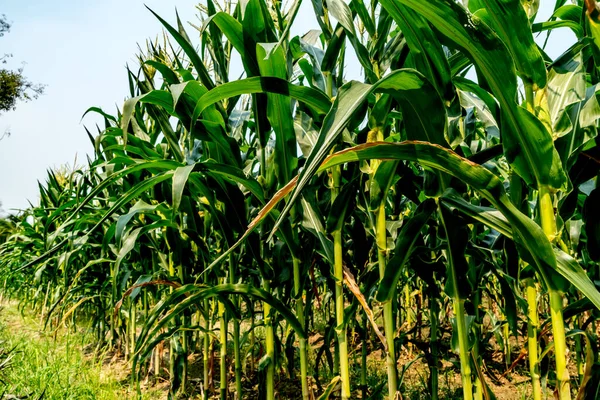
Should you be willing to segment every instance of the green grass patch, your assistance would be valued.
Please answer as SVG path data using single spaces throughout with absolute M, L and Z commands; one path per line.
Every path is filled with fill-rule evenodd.
M 105 363 L 104 357 L 94 357 L 83 350 L 94 344 L 94 338 L 89 334 L 81 332 L 74 332 L 68 329 L 60 329 L 55 333 L 51 331 L 43 331 L 39 321 L 28 316 L 22 316 L 15 305 L 6 303 L 0 313 L 0 347 L 4 349 L 14 349 L 10 363 L 1 373 L 4 387 L 0 392 L 5 396 L 10 394 L 20 398 L 38 399 L 43 394 L 43 399 L 72 399 L 83 400 L 87 399 L 110 400 L 139 398 L 127 385 L 126 373 L 119 374 L 119 368 L 124 369 L 126 365 L 110 365 Z M 157 398 L 160 396 L 147 393 L 142 398 Z

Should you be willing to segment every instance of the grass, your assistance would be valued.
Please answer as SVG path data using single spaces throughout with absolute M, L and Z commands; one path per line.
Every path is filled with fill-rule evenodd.
M 29 312 L 22 316 L 14 303 L 5 303 L 0 313 L 0 340 L 4 349 L 14 348 L 15 353 L 9 367 L 3 371 L 4 387 L 0 391 L 4 396 L 9 394 L 21 398 L 39 399 L 42 394 L 44 399 L 72 399 L 83 400 L 87 399 L 110 400 L 136 399 L 139 397 L 127 387 L 127 375 L 123 377 L 116 365 L 105 363 L 103 356 L 96 360 L 90 355 L 86 354 L 86 345 L 93 342 L 92 336 L 82 332 L 74 332 L 68 329 L 59 329 L 55 335 L 50 331 L 43 331 L 39 320 L 31 318 Z M 150 392 L 143 394 L 142 399 L 159 398 L 159 392 Z

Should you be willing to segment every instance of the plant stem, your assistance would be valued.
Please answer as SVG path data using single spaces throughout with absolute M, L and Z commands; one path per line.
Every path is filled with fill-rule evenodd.
M 208 400 L 209 396 L 209 356 L 210 346 L 209 341 L 210 339 L 208 333 L 210 330 L 209 304 L 209 300 L 205 298 L 204 302 L 204 306 L 206 314 L 204 323 L 205 325 L 205 331 L 203 339 L 203 386 L 204 393 L 203 400 Z
M 563 296 L 561 292 L 557 290 L 549 290 L 550 300 L 550 304 L 555 356 L 556 365 L 557 387 L 560 400 L 570 400 L 571 398 L 569 373 L 567 367 L 567 352 L 565 328 L 563 314 Z
M 367 381 L 367 348 L 368 326 L 367 317 L 366 312 L 362 312 L 362 320 L 361 351 L 361 362 L 360 385 L 363 399 L 367 399 L 367 388 L 368 390 Z
M 339 349 L 341 385 L 341 399 L 345 400 L 350 398 L 350 381 L 348 359 L 348 347 L 346 333 L 346 328 L 344 324 L 344 307 L 343 284 L 343 262 L 342 229 L 340 228 L 333 232 L 334 246 L 334 267 L 335 289 L 336 323 L 336 330 Z M 332 168 L 332 176 L 333 186 L 331 190 L 332 198 L 332 204 L 339 193 L 341 178 L 341 168 L 338 166 Z
M 274 387 L 275 357 L 275 350 L 274 331 L 271 319 L 271 307 L 268 303 L 264 302 L 263 305 L 264 320 L 266 333 L 265 336 L 265 342 L 266 352 L 269 359 L 268 365 L 266 371 L 266 400 L 275 400 L 274 391 Z M 266 291 L 270 292 L 270 282 L 266 279 L 264 279 L 263 286 Z
M 301 280 L 300 273 L 300 260 L 295 256 L 293 256 L 294 289 L 296 300 L 296 312 L 298 320 L 302 327 L 306 329 L 304 313 L 304 306 L 302 298 Z M 302 396 L 304 400 L 309 400 L 308 379 L 308 363 L 307 344 L 307 340 L 303 338 L 299 338 L 300 361 Z M 297 235 L 295 233 L 296 238 L 297 239 Z
M 510 335 L 510 331 L 508 323 L 503 324 L 503 336 L 504 342 L 505 358 L 505 362 L 506 370 L 508 371 L 510 367 L 511 363 L 511 354 Z M 511 374 L 507 374 L 508 377 Z
M 576 343 L 576 359 L 578 376 L 580 385 L 582 384 L 584 379 L 585 373 L 585 351 L 581 335 L 577 335 L 575 339 Z M 577 326 L 581 327 L 582 323 L 583 323 L 582 318 L 581 314 L 575 319 Z
M 481 328 L 482 324 L 482 319 L 479 311 L 481 302 L 481 289 L 478 288 L 473 295 L 473 307 L 475 310 L 475 322 L 472 330 L 475 336 L 475 340 L 473 344 L 472 353 L 474 362 L 476 366 L 481 365 L 480 344 L 478 338 L 484 336 Z M 479 373 L 476 373 L 475 384 L 475 400 L 482 400 L 484 392 L 484 383 L 481 379 Z
M 431 400 L 438 400 L 438 377 L 439 373 L 438 366 L 438 332 L 439 310 L 438 302 L 436 298 L 430 297 L 430 345 L 432 357 L 430 368 L 430 388 Z
M 549 288 L 549 293 L 555 357 L 558 394 L 560 400 L 571 400 L 569 373 L 567 367 L 567 353 L 566 338 L 563 314 L 563 294 L 558 290 L 554 288 Z M 545 185 L 539 185 L 539 198 L 538 200 L 541 225 L 544 232 L 551 242 L 555 240 L 557 230 L 551 193 Z
M 275 343 L 274 339 L 275 335 L 271 319 L 271 306 L 267 303 L 263 301 L 263 318 L 265 329 L 265 347 L 268 359 L 268 364 L 266 368 L 265 387 L 266 392 L 263 397 L 267 400 L 274 400 L 275 394 L 274 390 L 275 358 Z M 269 195 L 266 185 L 267 169 L 266 149 L 265 144 L 261 143 L 259 148 L 260 160 L 259 166 L 260 170 L 259 178 L 262 186 L 265 197 Z M 269 277 L 262 276 L 262 284 L 264 291 L 271 293 Z M 256 131 L 260 138 L 264 128 L 260 122 L 260 118 L 256 118 Z M 253 94 L 252 103 L 253 111 L 254 115 L 258 115 L 257 102 L 256 96 Z M 265 257 L 267 247 L 266 243 L 261 242 L 260 247 L 261 258 Z M 261 236 L 265 234 L 266 227 L 262 226 Z
M 350 381 L 348 359 L 348 349 L 346 332 L 346 328 L 344 324 L 344 307 L 343 284 L 343 258 L 342 229 L 340 228 L 332 233 L 334 244 L 334 266 L 335 294 L 336 332 L 338 344 L 336 354 L 339 359 L 339 372 L 341 379 L 341 399 L 345 400 L 350 398 Z M 336 166 L 331 169 L 332 173 L 331 204 L 333 204 L 340 191 L 341 183 L 341 166 Z M 333 92 L 333 77 L 330 71 L 326 71 L 324 74 L 326 86 L 326 93 L 331 99 Z M 325 12 L 326 23 L 329 27 L 329 20 Z
M 129 356 L 132 361 L 135 353 L 134 348 L 135 348 L 136 328 L 136 308 L 134 300 L 130 300 L 130 322 L 129 320 L 130 337 Z M 136 374 L 131 374 L 134 376 Z
M 569 374 L 567 368 L 567 354 L 566 339 L 563 312 L 563 296 L 561 292 L 554 288 L 549 288 L 551 315 L 554 342 L 554 346 L 558 392 L 560 400 L 570 400 L 571 398 L 569 379 Z M 541 226 L 549 241 L 554 242 L 557 235 L 557 229 L 556 220 L 551 192 L 547 186 L 538 183 L 538 203 Z M 525 92 L 528 111 L 535 112 L 534 105 L 534 93 L 531 83 L 525 82 Z
M 181 382 L 180 393 L 185 395 L 188 379 L 188 348 L 189 336 L 188 332 L 184 330 L 180 333 L 181 337 L 182 350 L 183 356 L 183 363 L 181 377 Z M 181 282 L 185 282 L 186 280 L 185 272 L 182 265 L 180 263 L 178 266 L 178 272 L 179 278 Z M 183 322 L 184 325 L 189 324 L 189 320 L 190 316 L 186 311 L 182 315 L 182 321 L 177 323 L 178 325 Z M 134 324 L 135 327 L 135 321 Z
M 220 317 L 220 385 L 220 400 L 227 400 L 227 370 L 226 366 L 227 346 L 227 322 L 224 303 L 220 302 L 218 304 L 218 309 Z
M 385 335 L 387 343 L 388 349 L 386 356 L 386 362 L 388 378 L 388 391 L 390 399 L 395 399 L 397 388 L 397 373 L 394 340 L 395 332 L 393 314 L 393 303 L 389 301 L 383 304 L 383 314 Z M 378 253 L 379 271 L 380 279 L 384 279 L 386 263 L 387 234 L 386 227 L 385 198 L 377 209 L 377 225 L 376 229 Z
M 169 340 L 169 372 L 171 382 L 175 382 L 176 369 L 175 367 L 177 355 L 177 348 L 174 343 L 174 339 Z M 171 251 L 168 256 L 169 276 L 175 277 L 175 268 L 173 260 L 173 254 Z M 177 393 L 173 393 L 173 385 L 171 385 L 169 392 L 171 395 L 175 395 Z M 177 325 L 180 319 L 176 318 L 171 324 Z M 169 290 L 172 294 L 173 288 L 170 286 Z
M 538 198 L 541 226 L 549 241 L 552 242 L 555 240 L 557 230 L 556 221 L 554 213 L 554 209 L 552 200 L 552 196 L 548 188 L 544 185 L 540 185 L 539 190 L 539 200 Z
M 110 273 L 112 278 L 111 281 L 112 285 L 111 298 L 110 309 L 113 310 L 115 309 L 117 294 L 117 278 L 115 275 L 115 268 L 112 262 L 110 265 Z M 116 313 L 110 313 L 110 335 L 111 341 L 110 345 L 112 349 L 116 345 L 117 337 L 117 333 L 116 328 L 117 318 Z
M 465 317 L 464 300 L 457 297 L 453 298 L 453 305 L 457 329 L 457 334 L 459 342 L 459 353 L 461 364 L 461 374 L 463 389 L 463 396 L 464 400 L 473 400 L 473 392 L 470 360 L 468 346 L 468 335 Z
M 409 331 L 413 322 L 411 314 L 411 295 L 410 297 L 411 289 L 409 283 L 410 283 L 409 276 L 409 272 L 407 268 L 404 274 L 407 280 L 407 284 L 405 285 L 403 290 L 404 292 L 404 307 L 406 311 L 405 314 L 405 320 L 406 326 Z M 408 348 L 411 349 L 412 347 L 411 343 L 408 343 Z
M 539 354 L 537 337 L 538 335 L 539 322 L 537 308 L 537 292 L 534 281 L 531 277 L 525 280 L 528 306 L 528 347 L 530 375 L 532 382 L 532 390 L 533 400 L 542 400 L 542 395 L 540 377 Z
M 240 349 L 240 323 L 238 319 L 234 317 L 233 322 L 233 331 L 234 353 L 234 365 L 236 389 L 235 398 L 237 399 L 241 399 L 243 395 L 242 382 L 242 369 Z M 230 253 L 229 260 L 229 281 L 232 285 L 236 283 L 236 279 L 235 272 L 237 267 L 235 261 L 234 255 Z M 239 309 L 239 300 L 237 296 L 231 300 L 236 308 Z
M 302 282 L 300 269 L 301 263 L 296 253 L 296 249 L 290 249 L 292 254 L 294 285 L 294 293 L 297 317 L 299 322 L 304 329 L 306 329 L 304 310 Z M 300 363 L 302 395 L 303 400 L 309 400 L 308 377 L 308 363 L 307 340 L 303 338 L 299 338 Z M 299 244 L 298 233 L 294 227 L 292 233 L 294 243 Z M 291 210 L 290 216 L 293 226 L 296 214 L 296 207 L 294 206 Z
M 459 283 L 459 279 L 465 279 L 465 276 L 459 276 L 457 269 L 458 267 L 459 257 L 464 257 L 464 255 L 455 254 L 451 242 L 454 238 L 451 236 L 454 232 L 450 231 L 449 227 L 450 221 L 446 221 L 443 210 L 438 201 L 438 208 L 448 243 L 446 254 L 449 264 L 449 269 L 451 276 L 447 278 L 452 280 L 452 297 L 453 308 L 456 324 L 456 329 L 459 345 L 459 353 L 461 368 L 461 374 L 463 389 L 463 396 L 464 400 L 473 400 L 473 389 L 471 365 L 471 360 L 469 348 L 468 332 L 465 318 L 466 314 L 464 306 L 465 299 L 465 295 L 461 293 L 461 289 Z

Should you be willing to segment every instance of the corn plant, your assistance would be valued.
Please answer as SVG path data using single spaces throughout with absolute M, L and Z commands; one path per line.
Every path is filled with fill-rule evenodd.
M 276 399 L 282 377 L 297 380 L 300 398 L 366 398 L 384 393 L 393 400 L 407 391 L 402 375 L 414 363 L 399 366 L 398 355 L 404 351 L 423 358 L 429 371 L 424 397 L 442 399 L 440 370 L 445 329 L 451 330 L 450 350 L 458 356 L 463 399 L 493 399 L 484 363 L 492 340 L 503 351 L 506 373 L 513 368 L 511 337 L 524 336 L 533 399 L 541 399 L 553 390 L 559 399 L 596 398 L 599 385 L 595 328 L 600 296 L 597 286 L 599 215 L 595 208 L 599 167 L 597 131 L 600 108 L 597 97 L 600 32 L 596 1 L 558 2 L 549 21 L 535 22 L 539 2 L 511 0 L 354 1 L 312 1 L 312 8 L 321 30 L 291 37 L 301 1 L 286 6 L 262 0 L 220 4 L 210 0 L 198 7 L 200 24 L 171 23 L 156 15 L 166 34 L 138 54 L 139 69 L 128 70 L 131 98 L 113 115 L 95 107 L 87 111 L 102 114 L 105 126 L 89 136 L 96 150 L 85 167 L 61 175 L 50 170 L 46 184 L 40 184 L 40 206 L 33 206 L 2 233 L 1 258 L 5 291 L 41 313 L 47 324 L 92 325 L 99 342 L 130 359 L 134 386 L 144 375 L 158 377 L 167 363 L 172 396 L 190 391 L 188 356 L 202 354 L 202 394 L 241 398 L 249 391 L 244 382 L 256 378 L 260 398 Z M 561 29 L 571 29 L 578 40 L 554 61 L 544 50 L 544 35 L 561 35 Z M 378 387 L 367 387 L 368 359 L 372 346 L 383 351 L 387 380 Z M 352 53 L 362 72 L 362 81 L 347 81 L 344 75 Z M 319 330 L 323 343 L 312 347 L 307 339 Z M 350 372 L 358 361 L 362 372 L 357 381 Z M 243 76 L 230 75 L 239 58 Z M 576 365 L 578 377 L 568 375 L 568 363 Z M 218 379 L 213 362 L 218 347 Z M 355 360 L 358 339 L 361 357 Z

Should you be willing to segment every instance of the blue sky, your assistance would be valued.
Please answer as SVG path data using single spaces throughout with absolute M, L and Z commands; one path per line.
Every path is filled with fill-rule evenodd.
M 46 93 L 35 101 L 19 104 L 17 110 L 0 115 L 0 134 L 10 128 L 11 136 L 0 141 L 0 199 L 4 210 L 27 207 L 27 199 L 37 204 L 37 180 L 45 180 L 47 168 L 53 168 L 67 163 L 72 164 L 77 153 L 80 164 L 85 162 L 86 153 L 93 151 L 84 129 L 83 123 L 94 133 L 97 117 L 86 117 L 81 124 L 82 114 L 91 106 L 99 106 L 111 113 L 121 106 L 128 92 L 126 64 L 134 66 L 137 43 L 144 43 L 147 38 L 154 37 L 161 32 L 161 25 L 145 7 L 143 1 L 80 1 L 62 0 L 49 2 L 41 0 L 3 0 L 0 13 L 5 14 L 12 23 L 11 32 L 0 38 L 0 53 L 14 53 L 9 67 L 17 67 L 25 60 L 25 75 L 32 81 L 47 84 Z M 195 20 L 195 1 L 189 0 L 164 1 L 146 0 L 147 5 L 166 17 L 174 17 L 176 6 L 185 21 Z
M 174 23 L 176 7 L 183 22 L 197 22 L 195 5 L 199 2 L 191 0 L 147 1 L 129 0 L 75 1 L 71 0 L 46 1 L 38 0 L 2 0 L 0 14 L 5 14 L 12 23 L 11 32 L 0 38 L 0 54 L 14 53 L 8 67 L 16 68 L 25 60 L 25 75 L 32 81 L 47 84 L 45 94 L 35 101 L 19 104 L 17 110 L 0 115 L 0 136 L 9 128 L 11 136 L 0 141 L 0 201 L 4 210 L 10 212 L 28 206 L 28 200 L 37 205 L 37 180 L 45 181 L 46 169 L 74 163 L 76 155 L 80 165 L 85 163 L 86 154 L 93 149 L 84 130 L 84 125 L 94 133 L 99 118 L 87 115 L 82 122 L 81 115 L 91 106 L 97 106 L 114 115 L 116 107 L 121 107 L 129 91 L 125 65 L 136 66 L 135 56 L 138 43 L 143 44 L 147 38 L 154 38 L 162 32 L 160 24 L 144 6 L 146 4 L 169 22 Z M 300 34 L 318 27 L 310 8 L 310 2 L 305 0 L 292 34 Z M 547 52 L 552 56 L 558 55 L 574 41 L 574 35 L 564 29 L 554 35 Z M 541 21 L 547 19 L 555 2 L 551 0 L 542 0 L 542 8 L 538 17 Z M 358 78 L 358 70 L 350 68 L 350 78 Z M 190 27 L 187 32 L 192 36 L 195 30 Z

